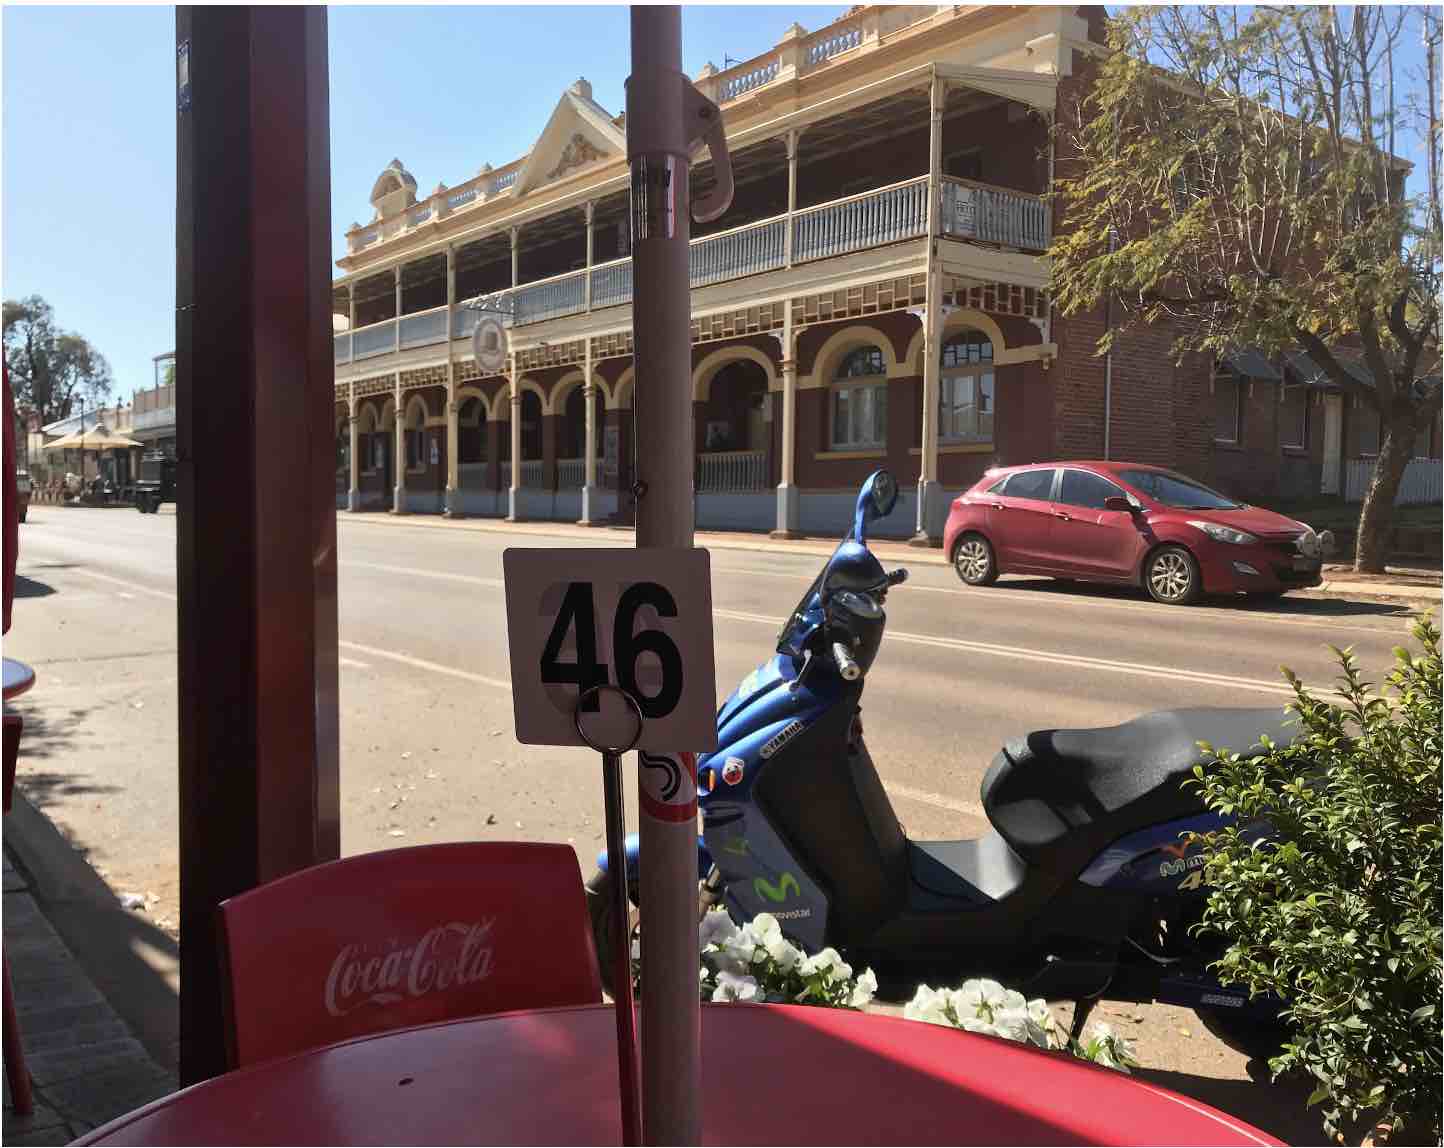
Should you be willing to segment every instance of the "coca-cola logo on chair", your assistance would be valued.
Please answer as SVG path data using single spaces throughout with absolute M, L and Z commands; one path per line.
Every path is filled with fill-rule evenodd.
M 493 956 L 490 935 L 496 918 L 474 923 L 452 922 L 429 929 L 415 944 L 404 945 L 394 941 L 385 950 L 365 944 L 350 944 L 341 949 L 332 964 L 325 985 L 325 1006 L 329 1014 L 339 1018 L 368 1005 L 386 1006 L 409 997 L 417 998 L 482 981 L 492 972 Z

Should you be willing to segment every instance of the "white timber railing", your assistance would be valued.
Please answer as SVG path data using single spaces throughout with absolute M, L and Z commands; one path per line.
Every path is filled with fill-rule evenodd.
M 1048 246 L 1050 234 L 1049 209 L 1042 197 L 984 184 L 944 177 L 942 192 L 941 233 L 948 235 L 1032 251 L 1044 251 Z
M 568 458 L 558 459 L 557 463 L 558 489 L 580 489 L 585 483 L 585 458 Z
M 446 341 L 448 325 L 448 308 L 444 305 L 438 308 L 405 316 L 400 320 L 399 333 L 399 344 L 402 349 L 438 343 Z
M 1440 459 L 1414 458 L 1409 461 L 1403 474 L 1395 501 L 1396 505 L 1437 503 L 1444 499 L 1444 465 Z M 1371 458 L 1348 459 L 1346 466 L 1345 502 L 1362 502 L 1374 470 L 1375 460 Z
M 692 240 L 689 257 L 691 287 L 697 288 L 779 269 L 787 265 L 787 229 L 792 228 L 792 263 L 826 259 L 926 236 L 928 179 L 924 176 Z M 948 178 L 941 187 L 941 234 L 1038 252 L 1047 249 L 1050 212 L 1040 196 Z M 590 310 L 630 304 L 634 269 L 629 257 L 497 292 L 492 296 L 510 326 L 521 326 L 587 312 L 586 281 L 591 278 Z M 403 317 L 398 335 L 394 318 L 336 336 L 336 363 L 347 363 L 409 347 L 444 341 L 448 323 L 446 307 Z M 469 338 L 478 313 L 459 305 L 450 308 L 451 338 Z
M 702 492 L 740 492 L 765 490 L 767 485 L 766 450 L 701 453 L 697 456 L 698 464 L 697 491 Z
M 359 359 L 393 352 L 397 349 L 396 342 L 397 323 L 395 319 L 389 319 L 357 329 L 352 333 L 352 358 Z
M 800 261 L 829 257 L 925 235 L 927 231 L 927 180 L 925 176 L 885 188 L 810 208 L 795 214 L 794 259 Z

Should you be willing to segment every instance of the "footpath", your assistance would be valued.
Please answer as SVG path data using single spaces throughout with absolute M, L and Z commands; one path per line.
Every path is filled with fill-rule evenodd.
M 12 982 L 21 1041 L 34 1090 L 34 1110 L 28 1117 L 16 1113 L 7 1080 L 4 1091 L 3 1142 L 7 1145 L 61 1145 L 118 1116 L 175 1090 L 178 954 L 172 941 L 138 914 L 125 910 L 77 851 L 19 793 L 6 819 L 3 866 L 3 935 L 5 956 Z
M 1323 565 L 1324 584 L 1304 593 L 1335 597 L 1389 598 L 1425 608 L 1441 606 L 1441 569 L 1420 564 L 1390 565 L 1382 575 L 1356 574 L 1348 563 L 1330 562 Z M 339 515 L 340 520 L 383 528 L 432 529 L 573 540 L 629 539 L 635 534 L 631 526 L 605 526 L 588 527 L 560 522 L 508 522 L 497 519 L 453 519 L 435 515 L 395 515 L 381 511 Z M 828 557 L 838 540 L 820 537 L 780 539 L 758 533 L 697 530 L 697 543 L 710 549 Z M 868 545 L 885 565 L 950 565 L 941 549 L 912 546 L 906 543 L 872 538 Z

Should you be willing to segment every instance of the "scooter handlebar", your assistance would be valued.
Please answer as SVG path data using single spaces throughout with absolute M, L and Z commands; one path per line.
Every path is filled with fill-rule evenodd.
M 886 576 L 886 580 L 889 587 L 895 586 L 903 583 L 907 581 L 909 576 L 907 569 L 903 568 L 899 568 L 889 572 Z
M 856 681 L 861 675 L 861 669 L 850 655 L 846 647 L 841 642 L 833 642 L 831 648 L 832 656 L 842 680 L 849 681 Z

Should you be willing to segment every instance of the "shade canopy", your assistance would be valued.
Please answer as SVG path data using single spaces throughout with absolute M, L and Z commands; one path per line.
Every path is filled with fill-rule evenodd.
M 60 450 L 69 449 L 85 451 L 101 451 L 111 449 L 119 449 L 143 446 L 141 442 L 112 432 L 102 423 L 87 430 L 73 432 L 45 445 L 44 450 Z

